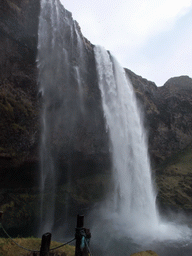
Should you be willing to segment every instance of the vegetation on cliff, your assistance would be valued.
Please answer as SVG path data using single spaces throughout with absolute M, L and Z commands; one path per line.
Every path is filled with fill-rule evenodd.
M 167 159 L 167 160 L 160 165 L 156 171 L 156 180 L 158 187 L 158 200 L 162 205 L 177 209 L 178 208 L 192 211 L 191 197 L 192 195 L 192 149 L 191 145 L 188 147 Z

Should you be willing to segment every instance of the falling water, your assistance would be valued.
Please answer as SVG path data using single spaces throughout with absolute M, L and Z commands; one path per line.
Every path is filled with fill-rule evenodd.
M 82 37 L 78 29 L 77 24 L 72 18 L 71 13 L 64 9 L 58 0 L 41 0 L 41 10 L 39 20 L 38 43 L 38 56 L 37 60 L 39 75 L 38 80 L 43 103 L 42 120 L 41 159 L 41 224 L 40 233 L 53 230 L 55 215 L 55 196 L 58 180 L 58 157 L 64 157 L 69 161 L 77 124 L 84 112 L 83 80 L 82 79 L 84 56 Z M 66 169 L 66 179 L 70 185 L 71 176 L 70 163 L 67 171 Z M 67 199 L 66 197 L 66 205 L 68 205 Z
M 100 46 L 96 46 L 94 50 L 97 66 L 98 80 L 102 98 L 102 102 L 106 123 L 107 130 L 109 131 L 111 143 L 111 150 L 113 165 L 113 175 L 114 185 L 106 200 L 100 209 L 101 213 L 100 220 L 102 220 L 102 230 L 106 229 L 110 230 L 108 235 L 112 240 L 118 233 L 118 237 L 124 236 L 131 237 L 138 242 L 149 242 L 155 240 L 159 241 L 169 239 L 184 239 L 191 233 L 187 227 L 179 227 L 169 223 L 163 223 L 159 216 L 156 204 L 156 195 L 153 186 L 145 132 L 141 120 L 132 86 L 124 70 L 110 53 Z M 95 230 L 101 232 L 101 226 L 97 223 Z
M 95 53 L 97 64 L 97 69 L 100 89 L 102 96 L 102 102 L 107 125 L 107 129 L 109 129 L 112 149 L 113 167 L 113 172 L 115 184 L 112 201 L 109 206 L 111 212 L 119 214 L 122 222 L 131 222 L 137 230 L 145 227 L 143 226 L 156 226 L 158 223 L 158 215 L 155 202 L 156 198 L 153 188 L 151 177 L 151 173 L 145 134 L 142 125 L 133 90 L 128 78 L 126 76 L 124 70 L 110 54 L 104 49 L 100 47 L 95 47 Z

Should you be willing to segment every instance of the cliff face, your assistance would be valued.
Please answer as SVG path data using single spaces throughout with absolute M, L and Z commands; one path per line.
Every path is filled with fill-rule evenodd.
M 134 87 L 139 104 L 144 116 L 144 123 L 148 132 L 149 150 L 154 167 L 161 163 L 167 158 L 184 149 L 192 143 L 192 131 L 191 127 L 192 119 L 192 79 L 187 76 L 184 76 L 172 78 L 167 81 L 164 86 L 158 87 L 152 82 L 148 81 L 126 69 L 126 71 Z
M 0 160 L 1 176 L 0 183 L 2 188 L 8 188 L 29 187 L 38 186 L 38 177 L 40 173 L 40 158 L 41 110 L 44 105 L 44 100 L 42 96 L 39 92 L 37 63 L 36 64 L 37 53 L 38 31 L 38 16 L 40 12 L 40 0 L 28 1 L 27 0 L 15 1 L 3 0 L 0 11 L 0 47 L 1 52 L 0 65 L 0 100 L 1 122 L 0 126 L 1 130 L 0 137 Z M 99 89 L 97 85 L 97 79 L 93 47 L 89 41 L 83 37 L 77 22 L 72 29 L 77 29 L 82 40 L 83 44 L 85 70 L 86 74 L 83 83 L 85 90 L 84 103 L 86 107 L 86 115 L 83 119 L 78 108 L 73 118 L 69 113 L 61 117 L 63 127 L 54 129 L 54 124 L 51 135 L 53 138 L 51 147 L 56 157 L 55 161 L 59 170 L 58 176 L 60 185 L 67 180 L 68 172 L 73 173 L 72 179 L 100 172 L 109 169 L 110 162 L 109 149 L 101 103 L 101 98 Z M 71 91 L 74 97 L 68 100 L 70 107 L 75 108 L 79 98 L 76 95 L 78 91 L 73 67 L 77 64 L 79 52 L 73 51 L 70 57 L 70 65 L 73 66 L 70 70 L 71 81 Z M 60 108 L 60 101 L 52 102 L 48 110 L 50 112 L 56 108 Z M 77 48 L 78 41 L 76 31 L 71 31 L 74 38 L 73 44 Z M 67 13 L 71 20 L 71 13 L 67 11 L 60 5 L 61 14 Z M 66 123 L 75 120 L 76 125 L 72 128 Z M 65 30 L 65 21 L 60 22 Z M 63 88 L 64 95 L 65 97 L 65 88 Z M 73 134 L 70 138 L 68 134 Z
M 8 228 L 13 227 L 24 227 L 33 222 L 36 217 L 38 218 L 39 207 L 35 208 L 40 199 L 38 192 L 40 168 L 40 158 L 41 110 L 44 104 L 43 98 L 39 92 L 37 62 L 36 64 L 38 33 L 38 17 L 40 10 L 40 0 L 34 0 L 30 1 L 26 0 L 3 0 L 0 9 L 0 114 L 1 112 L 0 121 L 0 184 L 1 188 L 0 193 L 0 207 L 5 213 L 4 222 Z M 86 96 L 85 103 L 87 106 L 87 118 L 81 119 L 80 114 L 78 117 L 78 123 L 72 139 L 62 137 L 64 131 L 61 128 L 57 135 L 54 133 L 53 147 L 59 149 L 56 160 L 59 171 L 58 176 L 58 180 L 59 186 L 63 185 L 69 172 L 73 172 L 72 179 L 108 170 L 110 163 L 109 151 L 101 103 L 101 98 L 97 82 L 94 54 L 92 45 L 87 39 L 83 38 L 83 43 L 86 66 L 86 78 L 83 82 L 86 89 Z M 75 189 L 72 191 L 68 191 L 65 184 L 61 194 L 61 187 L 58 187 L 56 204 L 58 208 L 65 207 L 66 202 L 62 200 L 67 196 L 72 203 L 74 212 L 74 207 L 78 207 L 89 203 L 99 199 L 102 195 L 103 181 L 100 179 L 93 184 L 93 180 L 91 177 L 88 181 L 80 180 L 78 184 L 74 184 Z M 50 106 L 50 110 L 59 106 L 57 101 Z M 77 94 L 77 88 L 71 86 L 74 95 Z M 80 28 L 76 22 L 76 28 L 80 32 L 80 36 L 83 37 L 80 31 Z M 72 61 L 74 63 L 78 57 L 74 55 Z M 87 187 L 89 187 L 90 195 L 86 195 Z M 71 82 L 75 84 L 75 79 L 74 75 Z M 77 39 L 73 44 L 77 44 Z M 28 211 L 23 210 L 27 207 Z
M 3 169 L 10 168 L 22 164 L 28 157 L 31 159 L 38 154 L 32 152 L 37 147 L 39 132 L 39 102 L 37 98 L 37 70 L 36 66 L 37 40 L 38 17 L 39 9 L 39 3 L 37 0 L 27 1 L 11 1 L 3 0 L 0 7 L 0 91 L 0 110 L 1 116 L 0 131 L 1 129 L 0 138 L 0 167 Z
M 19 1 L 13 0 L 14 1 L 3 0 L 0 11 L 0 30 L 1 34 L 0 43 L 1 56 L 0 63 L 0 81 L 1 87 L 0 96 L 1 124 L 0 143 L 1 141 L 0 156 L 0 165 L 2 169 L 20 168 L 26 164 L 31 163 L 37 164 L 39 160 L 40 130 L 41 125 L 40 122 L 41 109 L 43 104 L 43 100 L 38 92 L 38 86 L 37 82 L 38 74 L 36 59 L 37 52 L 38 30 L 38 17 L 40 10 L 40 0 L 27 1 L 23 0 Z M 97 85 L 97 80 L 93 48 L 90 42 L 82 36 L 79 25 L 75 23 L 83 39 L 86 68 L 86 79 L 85 83 L 86 91 L 86 96 L 87 114 L 89 117 L 89 122 L 81 119 L 78 124 L 79 128 L 71 142 L 74 141 L 73 148 L 69 148 L 63 139 L 63 130 L 54 140 L 54 144 L 61 145 L 62 153 L 58 153 L 58 161 L 61 169 L 65 169 L 68 164 L 68 159 L 64 156 L 70 152 L 74 165 L 74 172 L 83 171 L 91 168 L 85 167 L 85 162 L 87 162 L 97 169 L 98 161 L 105 162 L 108 154 L 108 144 L 106 136 L 99 89 Z M 74 87 L 74 95 L 77 89 Z M 60 6 L 61 10 L 64 7 Z M 35 174 L 31 173 L 32 177 Z M 75 62 L 75 55 L 73 61 Z M 59 104 L 57 103 L 53 107 Z
M 0 9 L 0 117 L 0 144 L 0 165 L 1 177 L 0 184 L 5 187 L 14 185 L 14 187 L 30 186 L 34 185 L 34 178 L 37 174 L 38 169 L 36 165 L 31 169 L 31 165 L 38 163 L 39 159 L 40 129 L 40 110 L 43 103 L 38 95 L 37 72 L 36 60 L 37 48 L 38 16 L 40 9 L 39 0 L 3 0 Z M 174 200 L 170 200 L 171 196 L 175 197 L 174 186 L 167 192 L 167 183 L 162 180 L 168 177 L 176 177 L 178 172 L 174 171 L 175 166 L 170 169 L 164 164 L 166 160 L 182 151 L 188 150 L 192 140 L 192 131 L 191 127 L 192 119 L 192 79 L 188 77 L 184 76 L 177 78 L 172 78 L 162 87 L 158 87 L 153 83 L 135 74 L 131 70 L 125 69 L 133 85 L 144 119 L 144 123 L 147 130 L 149 141 L 149 151 L 152 161 L 152 165 L 156 170 L 158 178 L 159 193 L 160 197 L 164 199 L 163 203 L 173 203 Z M 90 116 L 93 124 L 96 122 L 94 132 L 90 128 L 88 136 L 85 127 L 76 136 L 77 143 L 72 155 L 73 159 L 73 169 L 77 172 L 82 172 L 90 168 L 96 172 L 106 170 L 110 164 L 110 158 L 108 150 L 108 140 L 106 134 L 99 92 L 96 86 L 97 82 L 93 48 L 90 42 L 84 38 L 83 42 L 86 54 L 86 60 L 88 64 L 88 76 L 87 84 L 91 86 L 87 90 L 87 105 L 89 105 Z M 61 164 L 61 169 L 65 169 L 69 162 L 61 155 L 59 160 Z M 183 182 L 185 177 L 189 176 L 190 169 L 184 172 L 179 169 L 179 175 L 181 175 Z M 183 187 L 181 191 L 188 197 L 192 188 Z M 26 174 L 30 182 L 21 184 L 22 179 L 26 180 Z M 180 183 L 178 190 L 184 185 Z M 25 165 L 30 166 L 26 171 Z M 79 146 L 83 142 L 84 148 Z M 13 178 L 13 170 L 16 174 Z M 14 178 L 19 177 L 17 182 Z M 159 165 L 164 163 L 163 167 Z
M 162 151 L 164 151 L 164 159 L 174 153 L 185 148 L 191 143 L 192 139 L 192 132 L 191 128 L 192 120 L 192 99 L 191 95 L 192 91 L 192 79 L 186 76 L 180 76 L 182 77 L 172 78 L 167 81 L 163 87 L 158 88 L 159 97 L 157 97 L 157 102 L 160 110 L 161 120 L 161 126 L 158 130 L 162 139 L 156 147 L 160 148 L 160 142 L 163 146 Z
M 148 81 L 128 70 L 125 70 L 131 80 L 135 90 L 139 105 L 143 113 L 145 126 L 148 132 L 149 152 L 152 162 L 152 167 L 157 185 L 158 201 L 161 206 L 165 206 L 166 205 L 173 208 L 192 209 L 191 199 L 192 191 L 192 164 L 191 160 L 192 152 L 191 146 L 192 138 L 192 131 L 191 127 L 192 121 L 192 79 L 187 76 L 176 77 L 168 80 L 163 87 L 158 87 L 152 82 Z

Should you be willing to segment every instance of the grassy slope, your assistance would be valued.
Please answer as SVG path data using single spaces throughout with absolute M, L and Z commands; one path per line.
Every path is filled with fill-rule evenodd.
M 157 176 L 156 177 L 156 181 L 158 189 L 158 198 L 161 203 L 171 205 L 174 207 L 178 208 L 188 209 L 192 209 L 192 202 L 191 198 L 192 194 L 192 145 L 179 153 L 168 159 L 160 166 L 156 172 Z
M 0 256 L 23 256 L 32 255 L 31 253 L 24 250 L 16 245 L 9 239 L 4 238 L 0 238 Z M 39 238 L 15 238 L 14 241 L 18 243 L 20 245 L 26 248 L 28 248 L 32 250 L 36 250 L 39 251 L 40 249 L 41 243 L 41 239 Z M 60 248 L 52 252 L 56 253 L 56 255 L 61 256 L 74 256 L 75 254 L 75 247 L 70 245 L 66 245 L 66 246 Z M 62 244 L 57 242 L 52 241 L 51 244 L 50 248 L 53 248 L 60 245 Z

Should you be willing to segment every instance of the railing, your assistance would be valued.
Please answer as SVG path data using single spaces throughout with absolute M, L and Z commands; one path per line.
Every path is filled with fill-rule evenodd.
M 36 255 L 44 256 L 48 256 L 50 252 L 69 244 L 75 240 L 76 240 L 75 252 L 75 256 L 92 256 L 89 246 L 90 238 L 91 238 L 91 234 L 89 229 L 84 228 L 84 216 L 82 215 L 77 215 L 77 221 L 75 237 L 71 240 L 56 247 L 52 248 L 50 248 L 51 240 L 51 233 L 46 233 L 42 235 L 41 246 L 39 251 L 26 248 L 20 245 L 11 237 L 10 236 L 4 228 L 1 222 L 1 220 L 3 213 L 4 212 L 0 211 L 0 226 L 9 239 L 15 244 L 22 249 L 33 253 L 33 256 L 38 256 Z

